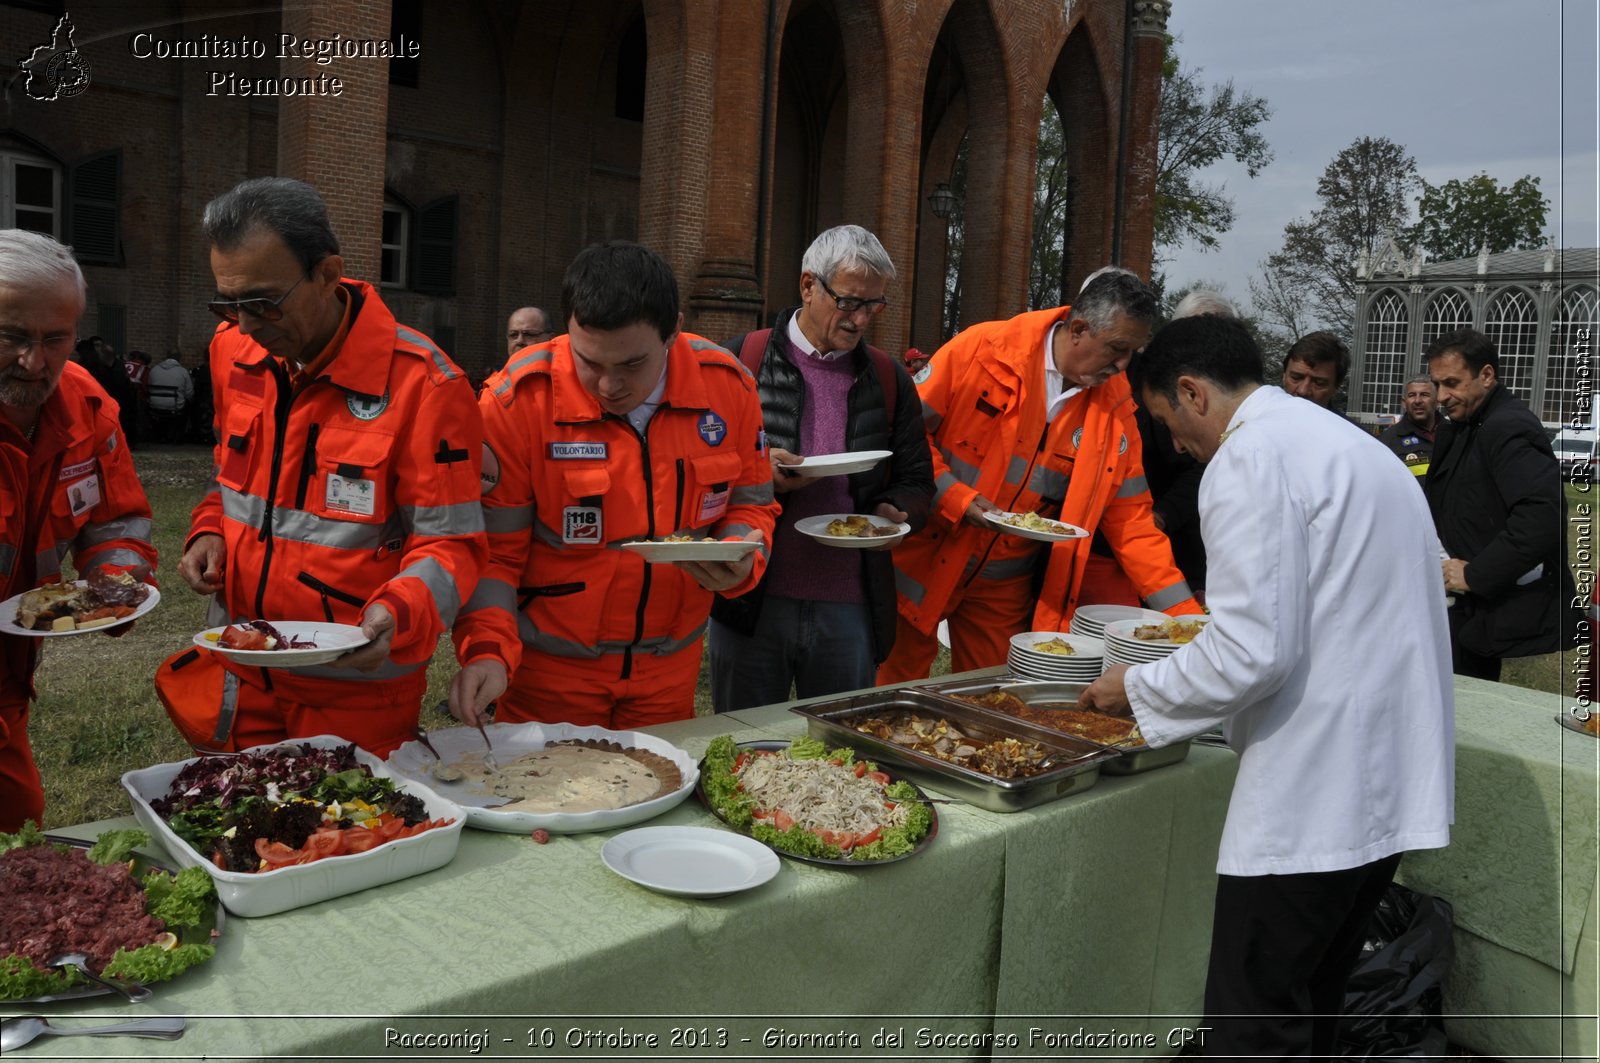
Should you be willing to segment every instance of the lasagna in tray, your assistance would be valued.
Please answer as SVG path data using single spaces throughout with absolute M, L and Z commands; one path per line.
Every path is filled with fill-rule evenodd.
M 960 700 L 995 710 L 1022 721 L 1105 745 L 1131 747 L 1145 744 L 1136 722 L 1132 718 L 1115 717 L 1071 707 L 1070 703 L 1058 703 L 1061 707 L 1043 708 L 1029 705 L 1013 695 L 1002 691 L 994 691 L 984 695 L 954 695 Z

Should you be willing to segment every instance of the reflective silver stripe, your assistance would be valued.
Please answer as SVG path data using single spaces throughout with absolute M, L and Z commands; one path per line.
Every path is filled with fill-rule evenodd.
M 531 504 L 523 506 L 501 507 L 482 506 L 482 517 L 485 530 L 492 534 L 518 532 L 531 528 L 534 524 L 535 507 Z
M 354 669 L 327 665 L 309 666 L 287 669 L 295 675 L 311 678 L 321 678 L 352 682 L 373 682 L 394 680 L 403 678 L 427 667 L 428 661 L 405 665 L 397 664 L 391 660 L 385 660 L 374 672 L 362 672 Z
M 539 631 L 529 616 L 524 612 L 518 616 L 520 638 L 529 649 L 557 656 L 592 660 L 631 649 L 635 652 L 659 656 L 667 656 L 690 647 L 702 637 L 706 628 L 706 622 L 702 621 L 687 637 L 675 640 L 665 636 L 641 640 L 636 643 L 613 640 L 601 640 L 594 648 Z
M 985 565 L 977 578 L 988 580 L 999 580 L 1012 578 L 1033 572 L 1037 560 L 1038 548 L 1036 545 L 1028 554 L 1016 557 L 994 561 Z
M 65 559 L 68 554 L 72 550 L 73 546 L 72 542 L 68 540 L 57 540 L 55 548 L 58 564 L 60 560 Z
M 224 682 L 217 723 L 212 739 L 212 745 L 217 748 L 223 748 L 231 736 L 237 711 L 237 699 L 239 683 L 238 677 L 231 672 L 224 671 Z
M 738 537 L 742 537 L 754 530 L 750 525 L 742 523 L 727 523 L 716 526 L 716 538 L 723 539 Z
M 538 348 L 534 353 L 525 356 L 507 364 L 504 371 L 505 377 L 495 390 L 496 395 L 502 397 L 509 394 L 515 387 L 515 374 L 524 367 L 551 360 L 552 355 L 549 348 Z
M 941 450 L 942 455 L 951 472 L 962 482 L 970 486 L 974 486 L 980 475 L 980 469 L 960 459 L 956 458 L 947 451 Z
M 410 578 L 420 580 L 428 590 L 435 603 L 444 626 L 449 627 L 453 625 L 461 607 L 461 600 L 454 580 L 437 558 L 425 557 L 403 569 L 394 576 L 394 580 Z
M 702 338 L 692 338 L 690 341 L 690 348 L 695 351 L 714 350 L 732 356 L 732 352 L 723 346 L 712 341 Z
M 9 576 L 12 570 L 17 554 L 16 548 L 8 544 L 0 544 L 0 577 Z
M 935 480 L 936 490 L 932 502 L 936 505 L 947 491 L 961 481 L 951 472 L 940 473 Z
M 52 548 L 37 552 L 35 560 L 35 579 L 41 582 L 52 581 L 60 575 L 60 558 L 55 549 Z
M 80 548 L 122 538 L 132 538 L 149 542 L 152 532 L 152 521 L 147 518 L 131 517 L 127 519 L 85 524 L 80 528 L 76 541 Z
M 942 424 L 943 417 L 929 402 L 923 401 L 921 405 L 925 430 L 929 432 L 936 432 Z
M 1193 597 L 1192 591 L 1186 581 L 1181 580 L 1148 596 L 1146 600 L 1149 607 L 1156 610 L 1163 611 Z
M 436 506 L 401 506 L 398 511 L 402 522 L 408 523 L 412 532 L 420 536 L 441 537 L 473 535 L 486 529 L 481 502 L 473 501 Z
M 462 615 L 489 609 L 500 609 L 509 612 L 516 612 L 516 590 L 514 586 L 501 580 L 483 577 L 479 582 L 461 611 Z
M 533 536 L 536 541 L 556 549 L 563 549 L 565 545 L 562 540 L 560 534 L 535 518 L 532 522 Z
M 1027 459 L 1013 455 L 1009 460 L 1005 479 L 1005 483 L 1010 486 L 1021 487 L 1029 464 Z
M 1064 499 L 1070 477 L 1066 474 L 1041 465 L 1036 467 L 1029 480 L 1028 489 L 1041 497 L 1056 500 Z
M 428 338 L 404 326 L 397 325 L 397 334 L 399 338 L 414 345 L 422 347 L 428 351 L 432 357 L 435 366 L 446 379 L 454 379 L 460 375 L 447 356 Z
M 773 484 L 769 482 L 757 485 L 735 486 L 730 493 L 730 505 L 762 505 L 769 504 L 774 501 L 775 495 Z
M 124 548 L 101 548 L 97 550 L 80 552 L 76 558 L 77 566 L 81 573 L 87 573 L 93 569 L 107 565 L 134 567 L 139 566 L 148 566 L 149 562 L 137 552 Z
M 896 567 L 894 571 L 894 580 L 897 593 L 915 604 L 920 605 L 925 595 L 925 588 L 903 572 L 900 568 Z
M 404 534 L 396 517 L 380 525 L 343 521 L 302 511 L 280 507 L 273 510 L 272 533 L 276 538 L 337 549 L 357 551 L 376 551 L 386 543 Z M 259 529 L 265 519 L 265 504 L 262 499 L 227 488 L 222 488 L 223 514 L 231 520 Z
M 1126 479 L 1116 493 L 1116 498 L 1125 498 L 1137 496 L 1148 492 L 1148 483 L 1146 477 L 1141 476 Z

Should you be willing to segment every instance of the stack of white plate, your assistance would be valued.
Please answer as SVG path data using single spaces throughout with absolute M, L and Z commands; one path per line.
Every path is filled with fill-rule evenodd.
M 1158 661 L 1170 655 L 1187 643 L 1177 643 L 1167 639 L 1148 640 L 1136 638 L 1134 632 L 1137 628 L 1151 624 L 1177 620 L 1187 624 L 1209 622 L 1209 617 L 1199 615 L 1172 618 L 1159 613 L 1159 620 L 1131 619 L 1114 621 L 1105 625 L 1104 632 L 1106 663 L 1134 665 Z
M 1053 632 L 1027 632 L 1011 637 L 1008 667 L 1016 675 L 1035 680 L 1084 683 L 1091 682 L 1102 673 L 1105 662 L 1105 644 L 1100 640 L 1072 634 Z M 1055 639 L 1063 640 L 1075 650 L 1071 655 L 1045 652 L 1035 647 Z
M 1166 614 L 1134 606 L 1107 604 L 1079 605 L 1075 611 L 1070 624 L 1070 633 L 1096 639 L 1103 639 L 1105 626 L 1110 623 L 1125 620 L 1137 620 L 1143 623 L 1159 623 L 1167 619 Z

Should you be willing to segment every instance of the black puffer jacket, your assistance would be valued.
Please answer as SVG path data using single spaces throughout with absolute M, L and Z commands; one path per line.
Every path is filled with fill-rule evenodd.
M 1566 510 L 1559 467 L 1543 426 L 1522 401 L 1499 385 L 1490 392 L 1476 414 L 1463 423 L 1443 422 L 1437 434 L 1430 469 L 1424 488 L 1441 542 L 1451 556 L 1466 561 L 1465 578 L 1472 592 L 1458 597 L 1451 625 L 1460 644 L 1474 653 L 1490 657 L 1524 656 L 1571 648 L 1575 619 L 1570 607 L 1576 594 L 1563 539 Z M 1517 581 L 1542 563 L 1541 576 L 1519 586 Z
M 920 397 L 906 370 L 895 362 L 896 395 L 893 427 L 888 424 L 886 406 L 877 371 L 863 341 L 851 354 L 858 371 L 847 397 L 846 450 L 891 450 L 895 456 L 870 470 L 850 475 L 847 481 L 856 512 L 869 513 L 884 501 L 907 513 L 913 533 L 925 524 L 933 493 L 931 454 L 922 421 Z M 804 379 L 785 351 L 789 322 L 799 308 L 780 313 L 769 339 L 757 377 L 769 445 L 799 453 L 799 428 L 804 402 Z M 865 591 L 872 621 L 875 660 L 882 662 L 892 648 L 896 624 L 896 602 L 891 554 L 886 551 L 862 551 Z M 715 598 L 711 617 L 745 634 L 754 631 L 765 593 L 764 583 L 736 599 Z M 745 337 L 740 335 L 727 346 L 738 357 Z

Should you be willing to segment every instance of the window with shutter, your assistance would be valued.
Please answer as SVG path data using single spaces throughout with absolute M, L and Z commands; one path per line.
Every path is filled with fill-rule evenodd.
M 426 205 L 418 213 L 416 239 L 416 267 L 413 273 L 412 288 L 419 292 L 435 295 L 454 295 L 456 290 L 459 197 L 451 196 Z
M 382 220 L 380 282 L 383 287 L 405 287 L 407 283 L 408 247 L 410 236 L 410 210 L 394 197 L 385 196 Z
M 16 228 L 43 233 L 57 239 L 61 239 L 62 191 L 61 167 L 44 156 L 16 150 L 2 150 L 0 154 L 0 227 Z
M 100 303 L 96 310 L 96 334 L 112 346 L 119 358 L 125 358 L 128 352 L 127 339 L 127 305 Z
M 116 265 L 121 259 L 119 199 L 120 177 L 120 150 L 95 155 L 71 168 L 70 179 L 69 243 L 81 261 Z

